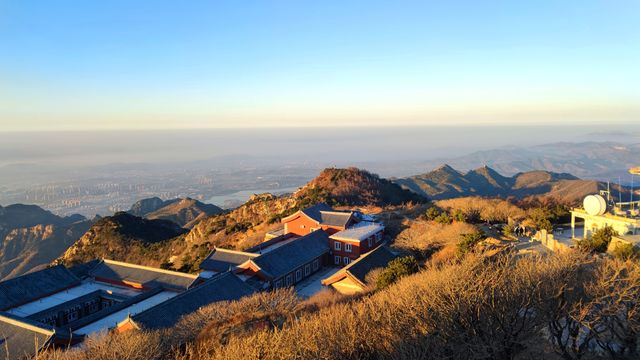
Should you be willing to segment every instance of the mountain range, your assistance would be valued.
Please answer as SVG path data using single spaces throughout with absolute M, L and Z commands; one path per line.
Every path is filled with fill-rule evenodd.
M 59 217 L 36 206 L 26 205 L 11 205 L 0 209 L 0 235 L 3 242 L 0 251 L 0 277 L 4 278 L 17 275 L 53 262 L 70 265 L 98 258 L 105 258 L 187 271 L 195 271 L 199 262 L 216 246 L 242 250 L 257 245 L 267 232 L 278 228 L 280 219 L 302 208 L 321 202 L 340 208 L 375 207 L 395 206 L 410 203 L 424 203 L 433 200 L 467 196 L 505 197 L 549 199 L 575 205 L 584 196 L 605 188 L 606 184 L 592 180 L 582 180 L 570 174 L 545 171 L 529 171 L 506 177 L 490 167 L 483 167 L 463 173 L 446 164 L 430 172 L 405 178 L 387 179 L 357 168 L 327 168 L 315 178 L 292 194 L 277 196 L 269 194 L 254 195 L 240 207 L 225 211 L 213 205 L 205 204 L 190 198 L 166 200 L 155 198 L 144 199 L 134 203 L 129 211 L 91 220 L 79 216 Z
M 0 206 L 0 279 L 17 276 L 32 270 L 41 268 L 46 266 L 59 256 L 91 227 L 92 220 L 88 220 L 79 214 L 67 217 L 59 217 L 35 205 L 14 204 L 4 207 Z
M 503 176 L 495 170 L 486 166 L 463 173 L 446 164 L 426 173 L 402 178 L 392 179 L 395 183 L 418 194 L 428 197 L 435 200 L 471 196 L 524 198 L 533 196 L 571 205 L 577 204 L 587 195 L 595 193 L 606 188 L 606 183 L 593 180 L 583 180 L 571 174 L 537 170 L 518 173 L 511 177 Z M 629 193 L 627 188 L 619 188 L 624 194 Z M 611 189 L 618 190 L 618 186 L 614 185 Z
M 638 166 L 638 155 L 640 151 L 640 143 L 629 143 L 606 141 L 588 141 L 586 142 L 564 142 L 524 147 L 518 146 L 511 146 L 474 152 L 466 155 L 448 158 L 440 158 L 422 162 L 419 166 L 423 168 L 434 168 L 441 164 L 446 163 L 458 169 L 473 169 L 482 165 L 488 166 L 503 174 L 513 175 L 523 172 L 542 170 L 558 173 L 569 173 L 584 179 L 597 179 L 603 181 L 617 182 L 621 180 L 623 184 L 628 183 L 629 177 L 627 171 L 630 167 Z

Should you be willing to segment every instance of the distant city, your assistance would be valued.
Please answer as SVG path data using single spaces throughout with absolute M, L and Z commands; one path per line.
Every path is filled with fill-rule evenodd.
M 446 163 L 462 171 L 488 165 L 505 176 L 536 169 L 570 173 L 581 178 L 607 180 L 629 184 L 627 169 L 635 164 L 640 135 L 640 125 L 617 125 L 575 127 L 559 126 L 550 131 L 548 127 L 518 126 L 497 128 L 489 127 L 344 128 L 219 130 L 215 131 L 96 132 L 44 132 L 0 133 L 0 205 L 19 203 L 38 205 L 59 215 L 81 214 L 87 217 L 110 215 L 117 211 L 126 210 L 137 200 L 152 197 L 166 199 L 188 197 L 225 208 L 233 208 L 243 203 L 254 193 L 270 192 L 276 194 L 294 191 L 314 177 L 325 167 L 357 166 L 386 177 L 401 177 L 424 173 Z M 451 141 L 451 133 L 456 133 L 456 142 Z M 571 142 L 567 142 L 567 133 L 572 133 Z
M 240 205 L 249 198 L 251 194 L 267 192 L 278 194 L 292 191 L 309 180 L 317 173 L 317 169 L 307 169 L 298 168 L 289 170 L 239 170 L 233 173 L 217 173 L 212 171 L 198 170 L 151 175 L 143 173 L 124 175 L 97 174 L 97 178 L 45 183 L 41 185 L 17 186 L 0 188 L 0 204 L 26 203 L 38 205 L 59 215 L 80 214 L 89 217 L 96 215 L 109 215 L 115 212 L 128 210 L 132 203 L 140 199 L 154 197 L 168 199 L 190 197 L 206 203 L 212 203 L 224 208 L 230 208 Z

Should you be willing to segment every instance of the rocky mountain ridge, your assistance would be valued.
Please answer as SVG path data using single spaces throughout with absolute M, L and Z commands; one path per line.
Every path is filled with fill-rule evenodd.
M 559 173 L 538 170 L 518 173 L 510 177 L 504 176 L 488 166 L 483 167 L 463 173 L 446 164 L 431 171 L 423 174 L 392 180 L 397 184 L 416 193 L 421 194 L 435 200 L 472 196 L 513 198 L 521 199 L 534 196 L 541 199 L 552 200 L 570 205 L 578 204 L 586 195 L 595 193 L 606 188 L 606 184 L 593 180 L 583 180 L 567 173 Z M 628 193 L 628 189 L 621 187 L 621 192 Z M 618 189 L 618 185 L 612 185 L 612 189 Z
M 23 274 L 46 266 L 52 261 L 58 257 L 81 236 L 88 230 L 92 222 L 79 215 L 75 215 L 67 217 L 60 217 L 35 205 L 14 204 L 4 207 L 0 206 L 0 279 L 5 279 Z

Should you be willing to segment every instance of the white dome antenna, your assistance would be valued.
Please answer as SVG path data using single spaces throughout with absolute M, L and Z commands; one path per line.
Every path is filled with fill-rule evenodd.
M 584 198 L 583 205 L 585 210 L 588 214 L 593 216 L 602 215 L 607 211 L 607 203 L 605 199 L 600 195 L 589 195 Z

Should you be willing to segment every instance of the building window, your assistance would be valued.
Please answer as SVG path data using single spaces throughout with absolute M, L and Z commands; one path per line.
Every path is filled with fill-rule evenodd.
M 311 271 L 311 267 L 310 264 L 306 264 L 304 270 L 304 274 L 305 276 L 309 276 Z
M 343 258 L 344 264 L 344 265 L 348 265 L 350 261 L 350 258 L 349 257 L 345 257 Z
M 373 246 L 373 237 L 369 237 L 368 240 L 368 245 L 369 247 Z
M 302 279 L 302 269 L 297 269 L 295 273 L 295 281 L 298 282 Z
M 292 275 L 290 274 L 289 273 L 286 277 L 286 286 L 291 286 L 292 284 Z
M 281 288 L 282 286 L 282 280 L 278 280 L 276 281 L 274 286 L 277 288 Z
M 317 271 L 319 268 L 319 260 L 317 259 L 316 258 L 313 262 L 313 271 Z
M 338 265 L 341 263 L 341 257 L 339 256 L 335 256 L 334 259 L 335 264 Z
M 337 241 L 335 241 L 334 244 L 334 249 L 339 251 L 340 249 L 341 251 L 341 243 Z
M 382 233 L 380 232 L 379 231 L 376 235 L 376 242 L 379 242 L 382 238 Z
M 351 252 L 352 250 L 352 244 L 348 243 L 345 243 L 345 251 L 347 252 Z

